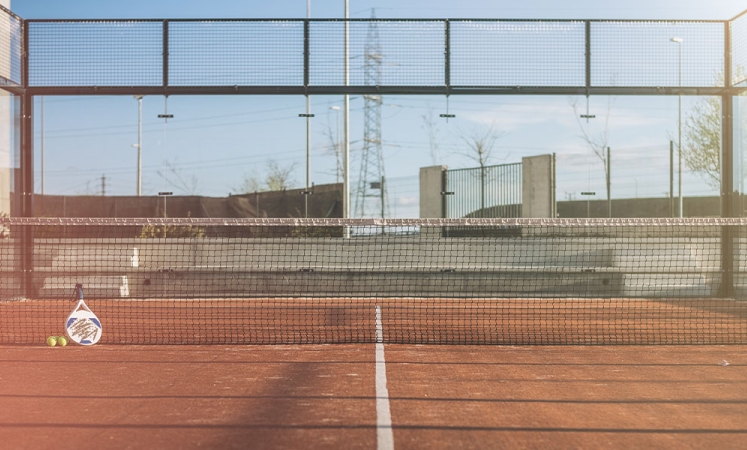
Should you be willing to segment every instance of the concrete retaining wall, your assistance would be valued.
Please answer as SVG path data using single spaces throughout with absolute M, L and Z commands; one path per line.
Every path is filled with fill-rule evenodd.
M 484 239 L 480 238 L 382 237 L 361 238 L 231 239 L 101 239 L 96 241 L 49 239 L 36 241 L 34 282 L 37 296 L 53 298 L 69 296 L 75 283 L 89 276 L 88 297 L 155 297 L 188 298 L 210 296 L 319 296 L 546 297 L 560 296 L 597 297 L 685 297 L 714 295 L 719 282 L 720 246 L 718 238 L 683 239 L 566 237 Z M 20 294 L 20 273 L 13 269 L 18 253 L 12 238 L 0 242 L 0 292 L 10 297 Z M 116 295 L 120 282 L 126 276 L 127 295 Z M 739 261 L 740 272 L 747 271 L 747 261 Z M 742 240 L 737 247 L 747 250 L 747 241 Z M 743 276 L 739 274 L 736 282 L 743 284 Z

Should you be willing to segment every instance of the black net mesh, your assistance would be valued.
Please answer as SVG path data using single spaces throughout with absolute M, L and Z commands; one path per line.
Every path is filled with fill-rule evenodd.
M 747 13 L 731 22 L 732 56 L 732 84 L 741 87 L 747 86 Z
M 724 48 L 724 22 L 677 22 L 629 21 L 591 22 L 591 80 L 593 86 L 615 86 L 696 87 L 723 86 Z
M 304 22 L 278 20 L 274 21 L 191 21 L 185 22 L 173 21 L 169 23 L 169 84 L 176 86 L 191 86 L 276 85 L 280 86 L 303 85 L 304 77 Z
M 59 334 L 70 309 L 75 284 L 82 284 L 87 305 L 99 316 L 104 328 L 103 343 L 200 343 L 373 342 L 376 325 L 382 325 L 384 342 L 484 344 L 582 344 L 747 343 L 747 303 L 743 302 L 747 279 L 744 275 L 746 244 L 741 232 L 747 224 L 745 220 L 623 220 L 520 219 L 444 220 L 122 219 L 5 219 L 0 219 L 5 233 L 0 242 L 0 339 L 5 343 L 42 342 L 46 336 Z
M 16 16 L 3 9 L 0 9 L 0 76 L 3 84 L 12 84 L 16 85 L 21 84 L 22 27 L 22 21 Z
M 349 20 L 349 84 L 355 86 L 446 86 L 466 87 L 586 87 L 586 25 L 590 24 L 590 62 L 591 86 L 660 87 L 711 87 L 723 84 L 718 75 L 724 71 L 724 22 L 602 21 L 541 21 L 449 20 L 421 20 Z M 305 64 L 305 20 L 174 20 L 165 21 L 29 21 L 29 86 L 226 86 L 303 86 L 307 74 L 310 86 L 344 86 L 344 20 L 314 20 L 309 22 L 308 73 Z M 735 71 L 742 58 L 741 19 L 734 22 Z M 168 67 L 164 66 L 164 26 L 168 28 Z
M 456 86 L 583 86 L 585 82 L 585 22 L 551 22 L 533 21 L 529 22 L 507 21 L 451 21 L 451 83 Z
M 349 85 L 441 86 L 445 85 L 444 68 L 445 25 L 443 21 L 370 20 L 349 22 Z M 341 21 L 312 21 L 310 27 L 310 85 L 344 85 L 344 43 L 345 23 Z
M 159 21 L 102 21 L 62 22 L 29 22 L 29 86 L 161 86 L 163 78 L 163 23 Z

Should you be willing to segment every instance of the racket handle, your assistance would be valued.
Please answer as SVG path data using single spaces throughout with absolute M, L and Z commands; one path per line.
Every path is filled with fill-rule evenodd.
M 83 298 L 83 286 L 80 282 L 75 285 L 74 296 L 74 300 L 82 300 Z

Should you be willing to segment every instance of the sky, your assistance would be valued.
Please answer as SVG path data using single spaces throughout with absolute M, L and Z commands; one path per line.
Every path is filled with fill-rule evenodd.
M 558 156 L 557 200 L 579 199 L 581 191 L 595 191 L 603 199 L 605 180 L 602 166 L 581 136 L 582 126 L 594 136 L 607 131 L 613 159 L 612 198 L 661 197 L 669 195 L 669 139 L 677 139 L 678 97 L 589 97 L 588 112 L 598 116 L 587 123 L 576 116 L 587 111 L 587 99 L 558 96 L 453 96 L 399 96 L 384 96 L 381 109 L 382 144 L 390 217 L 418 217 L 418 168 L 442 164 L 454 169 L 475 166 L 465 141 L 490 129 L 497 136 L 490 163 L 517 163 L 525 156 L 554 153 Z M 143 195 L 153 195 L 160 191 L 220 197 L 239 192 L 249 179 L 261 180 L 270 164 L 290 170 L 294 188 L 305 185 L 306 149 L 306 121 L 297 116 L 307 108 L 305 96 L 172 96 L 168 98 L 153 96 L 143 98 Z M 95 97 L 46 97 L 35 102 L 36 191 L 48 194 L 73 195 L 136 195 L 137 101 L 130 96 L 99 96 Z M 734 1 L 542 1 L 502 2 L 482 0 L 380 1 L 350 0 L 350 17 L 405 18 L 647 19 L 722 20 L 737 16 L 747 5 Z M 309 3 L 312 18 L 342 18 L 343 0 L 246 1 L 138 0 L 123 2 L 94 0 L 13 0 L 10 8 L 24 19 L 306 18 Z M 317 185 L 338 181 L 334 149 L 338 134 L 342 96 L 311 96 L 311 182 Z M 353 196 L 358 182 L 364 133 L 363 98 L 351 96 L 351 168 Z M 683 196 L 717 195 L 718 190 L 704 183 L 701 176 L 684 171 Z M 701 97 L 682 98 L 685 114 Z M 156 116 L 167 111 L 175 116 L 167 122 Z M 457 117 L 447 121 L 438 115 L 447 112 Z M 44 148 L 43 178 L 40 150 Z M 379 209 L 366 200 L 371 210 Z

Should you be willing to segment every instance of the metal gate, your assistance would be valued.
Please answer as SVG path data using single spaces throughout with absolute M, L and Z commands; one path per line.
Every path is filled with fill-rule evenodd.
M 522 214 L 522 163 L 505 164 L 463 169 L 444 170 L 443 189 L 443 209 L 445 218 L 519 218 Z

